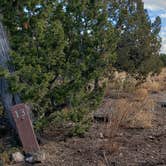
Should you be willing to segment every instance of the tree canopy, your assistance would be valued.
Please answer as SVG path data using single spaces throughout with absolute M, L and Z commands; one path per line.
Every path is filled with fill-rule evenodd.
M 117 60 L 116 65 L 115 65 L 118 69 L 123 70 L 133 75 L 138 79 L 145 78 L 150 72 L 154 73 L 159 72 L 159 71 L 161 67 L 161 62 L 159 56 L 161 44 L 161 39 L 159 35 L 159 34 L 161 27 L 161 21 L 160 17 L 156 17 L 155 21 L 153 23 L 150 19 L 147 10 L 144 9 L 144 5 L 142 1 L 143 0 L 131 0 L 133 1 L 128 0 L 123 3 L 118 2 L 121 4 L 119 10 L 116 23 L 116 28 L 120 29 L 119 30 L 119 33 L 120 39 L 117 45 L 117 53 L 118 57 Z
M 98 82 L 103 75 L 114 61 L 115 57 L 115 51 L 117 40 L 117 35 L 113 26 L 108 20 L 107 3 L 103 3 L 102 1 L 83 1 L 83 2 L 75 0 L 71 1 L 54 1 L 36 0 L 28 1 L 29 0 L 23 2 L 15 1 L 2 1 L 2 9 L 4 18 L 3 21 L 8 30 L 11 49 L 12 65 L 15 65 L 15 71 L 13 75 L 9 77 L 11 85 L 11 90 L 14 92 L 20 93 L 22 100 L 33 105 L 35 109 L 46 112 L 61 109 L 66 106 L 75 107 L 88 104 L 95 105 L 96 101 L 102 94 L 103 85 L 98 86 Z M 86 87 L 90 84 L 94 84 L 94 90 L 88 91 Z

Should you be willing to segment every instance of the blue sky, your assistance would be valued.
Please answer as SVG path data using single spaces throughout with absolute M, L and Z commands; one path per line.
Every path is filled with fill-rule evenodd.
M 152 20 L 154 20 L 156 16 L 160 16 L 162 20 L 162 27 L 160 35 L 162 38 L 162 46 L 161 51 L 162 53 L 166 53 L 166 0 L 143 0 L 144 2 L 145 8 L 148 9 L 149 14 Z

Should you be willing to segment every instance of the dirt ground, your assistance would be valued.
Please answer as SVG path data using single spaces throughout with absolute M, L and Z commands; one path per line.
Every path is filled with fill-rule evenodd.
M 40 166 L 166 166 L 166 109 L 156 109 L 154 113 L 155 113 L 155 117 L 153 121 L 153 127 L 148 129 L 128 129 L 120 128 L 113 140 L 105 136 L 104 137 L 103 129 L 106 125 L 103 123 L 99 123 L 95 122 L 89 131 L 83 138 L 76 137 L 70 138 L 64 138 L 55 133 L 50 136 L 45 134 L 45 139 L 46 143 L 40 147 L 45 151 L 47 159 L 44 163 L 40 164 L 35 164 L 35 166 L 39 165 Z M 25 164 L 21 164 L 20 166 Z
M 73 138 L 58 139 L 58 135 L 50 136 L 53 138 L 46 143 L 46 144 L 42 146 L 42 150 L 46 151 L 47 157 L 46 162 L 40 165 L 47 166 L 166 166 L 166 109 L 162 108 L 161 110 L 159 107 L 155 109 L 153 123 L 153 127 L 148 129 L 126 129 L 120 128 L 114 139 L 112 140 L 104 136 L 103 129 L 105 124 L 101 123 L 94 123 L 89 132 L 82 138 L 75 137 Z M 158 100 L 163 94 L 155 94 L 153 96 L 155 100 Z

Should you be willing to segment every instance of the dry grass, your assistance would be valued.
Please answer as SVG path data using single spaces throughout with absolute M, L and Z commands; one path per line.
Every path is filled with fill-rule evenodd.
M 110 84 L 108 84 L 105 89 L 104 96 L 106 97 L 110 97 L 111 93 L 111 89 Z
M 105 105 L 104 109 L 107 110 L 112 110 L 110 114 L 109 113 L 110 118 L 110 122 L 105 125 L 103 134 L 108 138 L 108 140 L 104 147 L 106 149 L 111 151 L 111 153 L 116 151 L 118 150 L 118 146 L 116 143 L 116 139 L 115 139 L 119 129 L 122 128 L 140 128 L 142 129 L 149 128 L 153 127 L 153 123 L 154 115 L 155 102 L 149 97 L 148 93 L 150 92 L 154 92 L 156 93 L 164 89 L 166 90 L 166 82 L 165 84 L 166 78 L 166 72 L 162 72 L 159 76 L 151 77 L 147 80 L 144 84 L 140 85 L 138 89 L 136 89 L 137 82 L 132 77 L 128 77 L 126 76 L 122 78 L 117 78 L 108 85 L 105 92 L 105 96 L 110 97 L 112 98 L 110 102 L 110 104 Z M 129 94 L 129 97 L 125 96 L 125 99 L 121 97 L 117 97 L 122 93 L 126 94 Z M 117 98 L 110 96 L 115 96 L 114 92 L 115 94 L 116 92 Z M 166 71 L 166 68 L 165 70 L 162 71 Z M 112 99 L 117 99 L 115 100 Z
M 106 85 L 108 85 L 106 89 L 105 93 L 107 97 L 110 96 L 111 91 L 113 90 L 117 90 L 117 92 L 124 92 L 131 93 L 135 91 L 137 82 L 134 78 L 130 76 L 123 72 L 121 73 L 116 72 L 113 80 Z M 141 85 L 140 88 L 141 89 L 144 89 L 144 92 L 147 94 L 147 92 L 145 92 L 145 88 L 148 92 L 152 92 L 156 93 L 162 90 L 166 90 L 166 68 L 163 68 L 162 72 L 158 75 L 154 76 L 149 75 L 146 82 Z M 137 92 L 140 93 L 144 93 L 142 92 Z
M 119 96 L 120 93 L 133 93 L 135 91 L 136 85 L 136 80 L 133 78 L 129 76 L 128 76 L 124 78 L 117 78 L 108 83 L 107 84 L 105 91 L 105 97 L 109 97 L 112 96 L 112 92 L 114 92 L 114 97 L 115 95 Z M 116 91 L 116 95 L 115 93 Z
M 145 99 L 146 97 L 147 99 L 148 94 L 148 90 L 144 88 L 140 88 L 138 89 L 134 92 L 134 96 L 136 100 L 141 101 Z
M 142 85 L 143 88 L 146 89 L 151 92 L 155 92 L 155 93 L 161 90 L 161 84 L 159 82 L 153 81 L 151 82 L 147 82 Z
M 110 120 L 110 122 L 107 126 L 106 135 L 112 138 L 117 134 L 119 128 L 123 123 L 124 125 L 124 122 L 129 111 L 130 109 L 131 111 L 131 105 L 124 99 L 121 99 L 117 100 L 113 103 L 112 108 L 113 108 Z
M 141 111 L 137 113 L 136 113 L 134 117 L 130 120 L 129 127 L 132 128 L 151 128 L 152 126 L 152 122 L 153 116 L 152 112 L 148 111 Z
M 112 105 L 112 111 L 111 115 L 110 122 L 106 127 L 105 134 L 107 137 L 114 138 L 117 133 L 120 127 L 127 128 L 148 128 L 152 127 L 153 114 L 154 104 L 153 100 L 147 97 L 147 98 L 142 101 L 140 101 L 132 102 L 125 99 L 120 99 L 115 101 Z
M 152 92 L 157 92 L 161 90 L 166 90 L 166 83 L 165 85 L 166 77 L 166 68 L 163 68 L 161 73 L 159 75 L 155 76 L 148 76 L 147 81 L 141 86 L 143 87 L 149 91 Z

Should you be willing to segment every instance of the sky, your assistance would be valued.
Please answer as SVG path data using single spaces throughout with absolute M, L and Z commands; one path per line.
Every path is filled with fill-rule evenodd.
M 153 22 L 153 20 L 154 20 L 156 16 L 160 16 L 162 21 L 162 27 L 160 35 L 162 38 L 162 46 L 161 51 L 162 53 L 166 53 L 166 0 L 143 0 L 144 2 L 145 8 L 148 9 L 149 14 Z

